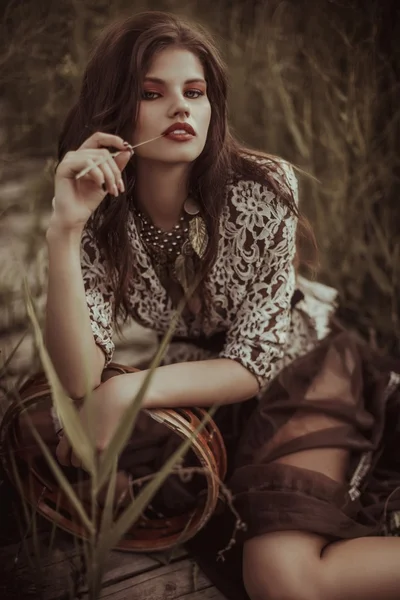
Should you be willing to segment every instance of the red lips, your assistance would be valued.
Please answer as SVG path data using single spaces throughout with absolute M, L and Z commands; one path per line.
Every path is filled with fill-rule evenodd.
M 181 123 L 177 122 L 172 125 L 167 129 L 163 132 L 163 135 L 167 135 L 175 131 L 179 130 L 183 130 L 192 135 L 196 135 L 194 130 L 190 124 L 186 123 Z

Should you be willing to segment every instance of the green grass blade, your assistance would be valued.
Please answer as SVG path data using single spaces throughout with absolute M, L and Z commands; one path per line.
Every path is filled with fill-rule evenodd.
M 86 470 L 92 474 L 95 473 L 96 467 L 94 450 L 89 438 L 83 427 L 77 410 L 72 399 L 66 394 L 56 373 L 44 344 L 42 333 L 36 316 L 31 297 L 26 280 L 24 278 L 25 290 L 25 298 L 27 313 L 32 324 L 35 341 L 44 370 L 51 389 L 52 397 L 54 405 L 63 425 L 65 433 L 75 453 L 81 460 Z
M 109 552 L 124 535 L 131 526 L 140 516 L 159 488 L 168 476 L 177 462 L 188 450 L 196 436 L 204 427 L 208 423 L 218 406 L 214 405 L 210 410 L 190 437 L 182 443 L 166 462 L 164 466 L 146 486 L 135 500 L 124 511 L 109 533 L 104 545 L 103 551 Z

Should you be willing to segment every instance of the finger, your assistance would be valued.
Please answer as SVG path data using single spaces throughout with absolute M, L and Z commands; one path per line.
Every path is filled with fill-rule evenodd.
M 108 162 L 102 163 L 99 167 L 102 171 L 105 183 L 105 187 L 109 194 L 115 196 L 119 196 L 119 191 L 117 185 L 117 180 L 115 176 L 110 163 L 111 158 Z M 119 174 L 118 180 L 121 178 Z
M 79 149 L 99 149 L 105 147 L 114 147 L 120 150 L 124 150 L 126 142 L 119 136 L 111 134 L 101 132 L 97 132 L 92 135 L 81 145 Z
M 104 172 L 109 171 L 112 176 L 113 185 L 117 186 L 117 193 L 114 193 L 115 196 L 119 194 L 119 192 L 125 192 L 124 182 L 123 184 L 121 173 L 116 163 L 114 158 L 110 156 L 108 160 L 104 165 L 105 168 Z
M 115 178 L 116 184 L 121 193 L 125 191 L 124 181 L 123 183 L 123 181 L 121 171 L 116 161 L 117 157 L 111 157 L 109 164 L 114 174 Z
M 93 156 L 93 150 L 90 152 L 85 150 L 83 151 L 71 151 L 67 153 L 57 169 L 57 177 L 63 177 L 77 179 L 84 177 L 87 179 L 94 180 L 101 188 L 101 185 L 104 181 L 104 176 L 101 170 L 98 169 L 97 163 L 100 158 Z
M 114 160 L 120 172 L 122 172 L 134 154 L 134 150 L 124 150 L 126 151 L 122 151 L 119 155 L 114 158 Z
M 97 166 L 103 170 L 106 181 L 106 188 L 111 195 L 118 196 L 118 191 L 124 192 L 125 188 L 121 173 L 120 166 L 124 168 L 134 152 L 130 150 L 123 152 L 114 158 L 108 150 L 105 149 L 101 150 L 95 151 L 94 157 L 96 164 L 101 163 Z M 117 185 L 117 192 L 112 186 Z
M 104 148 L 105 149 L 93 150 L 80 150 L 79 153 L 84 155 L 87 154 L 89 158 L 93 160 L 95 165 L 101 167 L 105 164 L 109 164 L 111 169 L 114 174 L 115 180 L 115 184 L 119 179 L 121 174 L 114 160 L 112 155 L 109 150 Z
M 60 439 L 56 449 L 56 457 L 59 463 L 63 466 L 70 466 L 70 451 L 71 447 L 69 441 L 64 434 Z
M 100 167 L 105 163 L 109 163 L 110 167 L 115 174 L 115 182 L 120 190 L 121 191 L 125 191 L 124 184 L 122 180 L 121 171 L 126 165 L 133 153 L 133 151 L 130 147 L 129 150 L 123 151 L 119 151 L 115 154 L 112 154 L 106 149 L 97 150 L 81 149 L 75 153 L 71 153 L 82 157 L 82 155 L 87 155 L 88 157 L 85 162 L 85 166 L 77 171 L 74 178 L 79 179 L 89 174 L 93 168 L 93 165 Z M 74 161 L 75 156 L 68 156 L 68 163 L 72 165 Z M 93 159 L 94 163 L 88 163 L 89 159 Z
M 98 186 L 104 189 L 103 185 L 104 186 L 106 182 L 104 173 L 101 167 L 96 165 L 96 161 L 91 158 L 87 159 L 87 166 L 91 167 L 87 174 L 81 179 L 91 180 L 95 182 Z

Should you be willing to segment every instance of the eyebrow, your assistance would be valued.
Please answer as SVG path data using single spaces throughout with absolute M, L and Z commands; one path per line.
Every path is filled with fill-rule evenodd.
M 166 82 L 162 79 L 155 77 L 145 77 L 144 81 L 147 82 L 151 82 L 160 84 L 165 85 Z M 196 78 L 189 79 L 184 82 L 185 85 L 191 83 L 202 83 L 206 84 L 206 80 L 200 77 L 196 77 Z

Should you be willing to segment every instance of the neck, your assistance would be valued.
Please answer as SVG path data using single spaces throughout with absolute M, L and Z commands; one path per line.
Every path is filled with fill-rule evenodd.
M 166 230 L 172 229 L 178 221 L 182 210 L 183 205 L 188 195 L 189 169 L 188 164 L 167 165 L 141 159 L 136 164 L 135 200 L 139 208 L 148 214 L 155 226 L 161 229 Z

